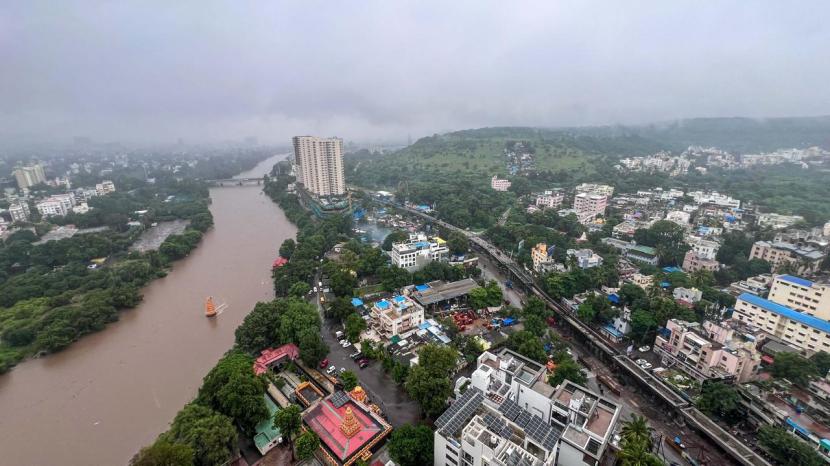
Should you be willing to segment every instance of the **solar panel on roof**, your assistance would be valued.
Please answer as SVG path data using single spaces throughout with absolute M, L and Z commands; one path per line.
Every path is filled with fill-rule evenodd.
M 531 419 L 531 414 L 526 411 L 521 411 L 514 422 L 521 428 L 525 428 L 525 427 Z
M 498 435 L 503 438 L 508 439 L 512 436 L 512 429 L 509 425 L 505 425 L 501 430 Z
M 437 419 L 435 424 L 436 428 L 451 432 L 457 431 L 469 420 L 472 415 L 478 408 L 483 400 L 483 396 L 481 391 L 474 388 L 470 388 L 458 399 Z
M 549 432 L 546 436 L 542 442 L 542 446 L 551 452 L 554 448 L 561 435 L 561 431 L 557 429 L 551 428 Z
M 331 400 L 332 404 L 336 407 L 339 408 L 346 404 L 349 400 L 349 397 L 342 391 L 337 391 L 332 395 Z
M 499 407 L 499 411 L 508 419 L 512 421 L 516 419 L 519 415 L 522 410 L 513 400 L 506 399 Z

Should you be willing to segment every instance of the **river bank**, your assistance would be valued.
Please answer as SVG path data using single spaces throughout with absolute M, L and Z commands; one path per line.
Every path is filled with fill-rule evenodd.
M 143 289 L 144 301 L 133 310 L 123 313 L 120 320 L 101 332 L 85 337 L 63 352 L 27 362 L 0 379 L 0 446 L 4 463 L 25 465 L 58 464 L 74 465 L 125 464 L 141 446 L 152 442 L 167 426 L 177 411 L 194 396 L 202 378 L 233 343 L 235 329 L 256 302 L 274 298 L 269 268 L 282 241 L 295 235 L 296 230 L 276 205 L 263 195 L 260 186 L 211 188 L 211 210 L 215 226 L 205 234 L 200 245 L 187 257 L 179 261 L 168 276 L 154 281 Z M 208 320 L 203 317 L 202 305 L 206 295 L 213 295 L 228 304 L 228 309 L 216 319 Z M 262 175 L 285 155 L 271 158 L 239 176 Z

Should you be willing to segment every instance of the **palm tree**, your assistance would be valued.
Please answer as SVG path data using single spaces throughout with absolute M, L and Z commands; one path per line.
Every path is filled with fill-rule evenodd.
M 647 452 L 652 448 L 652 436 L 653 430 L 648 424 L 645 417 L 633 414 L 630 420 L 624 422 L 621 430 L 622 438 L 624 444 L 641 444 L 645 447 Z
M 624 445 L 617 456 L 622 466 L 663 466 L 663 462 L 658 458 L 649 452 L 649 449 L 644 442 L 624 442 Z

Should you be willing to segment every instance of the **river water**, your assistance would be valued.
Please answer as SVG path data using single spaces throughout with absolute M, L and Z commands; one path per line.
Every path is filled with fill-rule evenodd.
M 233 343 L 235 329 L 257 301 L 273 299 L 270 266 L 282 241 L 295 236 L 296 230 L 276 205 L 262 193 L 261 186 L 211 188 L 211 210 L 216 224 L 190 256 L 175 263 L 167 277 L 153 281 L 143 291 L 144 299 L 138 307 L 122 313 L 120 320 L 100 332 L 84 337 L 60 353 L 21 363 L 8 374 L 0 376 L 0 465 L 124 465 L 141 446 L 151 443 L 159 433 L 165 430 L 178 410 L 195 396 L 202 378 Z M 209 294 L 228 304 L 227 309 L 215 319 L 204 318 L 203 303 Z M 279 155 L 266 160 L 238 177 L 260 177 L 286 155 Z

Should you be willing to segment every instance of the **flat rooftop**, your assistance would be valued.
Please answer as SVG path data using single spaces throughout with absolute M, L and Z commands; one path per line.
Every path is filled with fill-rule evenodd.
M 476 282 L 470 278 L 465 279 L 453 282 L 433 282 L 429 283 L 429 288 L 422 291 L 416 291 L 410 296 L 422 306 L 426 306 L 455 298 L 466 295 L 474 288 L 478 286 Z

